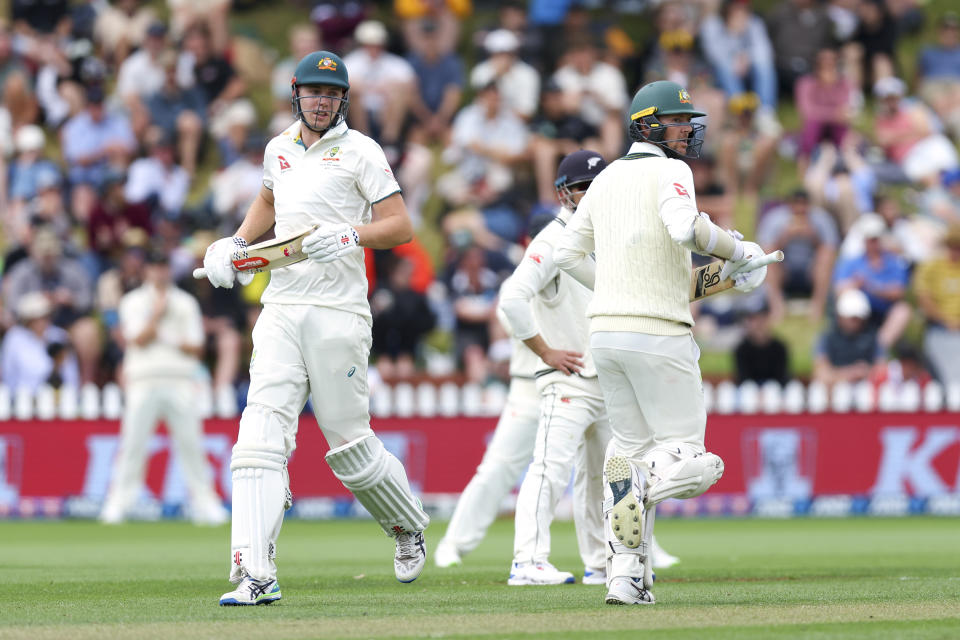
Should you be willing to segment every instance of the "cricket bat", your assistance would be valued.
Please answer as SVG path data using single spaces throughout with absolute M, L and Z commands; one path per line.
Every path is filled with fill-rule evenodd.
M 302 251 L 302 241 L 317 228 L 317 225 L 312 227 L 296 235 L 280 239 L 276 238 L 252 245 L 234 252 L 232 258 L 233 267 L 236 271 L 255 273 L 272 270 L 302 261 L 308 257 Z M 198 268 L 193 271 L 193 278 L 202 279 L 206 277 L 206 271 L 202 268 Z
M 722 259 L 697 268 L 692 273 L 689 300 L 692 302 L 732 288 L 735 284 L 732 278 L 721 280 L 719 275 L 724 263 Z M 783 261 L 784 255 L 780 249 L 750 260 L 742 271 L 749 271 L 777 262 Z

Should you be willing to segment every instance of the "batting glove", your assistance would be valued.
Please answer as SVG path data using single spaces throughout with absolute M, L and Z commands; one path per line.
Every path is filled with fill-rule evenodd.
M 234 236 L 219 239 L 208 247 L 203 262 L 203 266 L 209 281 L 215 287 L 232 288 L 235 280 L 242 285 L 249 284 L 253 278 L 254 273 L 238 273 L 233 266 L 234 252 L 241 251 L 248 245 L 242 237 Z
M 733 276 L 734 282 L 734 289 L 744 293 L 752 291 L 762 284 L 767 274 L 767 265 L 750 271 L 739 273 Z
M 764 255 L 763 249 L 757 244 L 753 242 L 742 242 L 743 250 L 742 257 L 738 260 L 726 260 L 719 274 L 720 279 L 723 280 L 733 277 L 741 272 L 751 259 Z
M 309 259 L 322 263 L 332 262 L 347 255 L 361 250 L 358 233 L 355 228 L 346 224 L 337 227 L 319 228 L 305 238 L 302 244 L 303 251 Z

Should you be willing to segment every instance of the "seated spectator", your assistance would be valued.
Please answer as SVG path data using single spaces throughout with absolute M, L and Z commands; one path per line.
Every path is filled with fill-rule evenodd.
M 24 390 L 34 393 L 45 383 L 57 388 L 64 385 L 78 387 L 80 382 L 76 359 L 70 351 L 67 332 L 51 323 L 52 305 L 42 292 L 32 292 L 21 297 L 16 307 L 18 323 L 6 332 L 0 345 L 0 380 L 13 391 Z
M 30 71 L 14 50 L 12 37 L 4 21 L 0 17 L 0 97 L 2 101 L 0 107 L 7 113 L 11 130 L 16 130 L 23 126 L 36 122 L 38 107 Z
M 437 24 L 440 49 L 445 53 L 455 52 L 462 27 L 462 21 L 472 14 L 472 0 L 393 0 L 394 15 L 399 19 L 407 50 L 421 53 L 420 48 L 421 43 L 417 37 L 417 24 L 420 20 L 429 19 Z M 353 3 L 345 3 L 349 6 Z
M 167 29 L 165 23 L 157 21 L 150 24 L 146 32 L 146 36 L 141 47 L 123 60 L 118 69 L 115 94 L 130 112 L 131 124 L 138 140 L 142 139 L 150 123 L 149 111 L 146 106 L 146 101 L 149 97 L 162 89 L 165 81 L 165 72 L 162 58 L 167 45 Z
M 875 141 L 884 151 L 888 164 L 877 169 L 881 180 L 887 182 L 912 181 L 927 187 L 934 184 L 942 171 L 957 168 L 960 164 L 956 149 L 945 136 L 937 131 L 934 117 L 927 107 L 920 103 L 904 99 L 906 87 L 902 80 L 891 76 L 879 79 L 873 89 L 877 102 L 874 124 Z
M 735 228 L 734 211 L 735 199 L 734 194 L 728 191 L 715 158 L 708 154 L 702 154 L 699 158 L 688 161 L 693 176 L 697 197 L 697 205 L 702 211 L 707 212 L 715 223 L 724 228 Z
M 914 382 L 922 389 L 932 378 L 927 368 L 924 357 L 918 349 L 904 340 L 900 340 L 894 346 L 891 353 L 892 358 L 881 365 L 874 373 L 873 383 L 878 387 L 882 385 L 887 385 L 896 389 L 901 388 L 906 382 Z
M 177 55 L 171 51 L 164 54 L 160 59 L 165 75 L 163 87 L 146 99 L 151 125 L 160 128 L 166 136 L 176 139 L 178 163 L 191 175 L 195 172 L 206 120 L 205 99 L 200 87 L 181 88 L 177 79 Z
M 564 57 L 565 63 L 557 69 L 552 78 L 561 89 L 569 113 L 575 113 L 600 132 L 601 145 L 595 149 L 610 161 L 620 156 L 624 145 L 623 136 L 623 114 L 629 103 L 625 79 L 620 70 L 602 60 L 597 45 L 589 37 L 581 36 L 571 41 Z
M 496 317 L 496 299 L 501 279 L 487 264 L 484 250 L 474 245 L 465 249 L 453 265 L 447 283 L 450 299 L 456 319 L 454 338 L 457 359 L 469 382 L 482 383 L 486 381 L 490 367 L 487 351 L 496 337 L 491 334 L 501 330 Z
M 149 237 L 152 230 L 149 207 L 142 203 L 129 202 L 124 195 L 126 175 L 122 172 L 115 170 L 108 173 L 101 190 L 101 194 L 93 208 L 87 226 L 87 234 L 89 246 L 98 263 L 98 274 L 109 268 L 120 256 L 119 252 L 124 248 L 124 240 L 132 229 L 139 229 L 144 237 Z
M 484 48 L 489 57 L 474 67 L 470 75 L 471 86 L 480 86 L 495 82 L 507 107 L 524 120 L 528 121 L 534 116 L 539 102 L 540 86 L 540 76 L 534 68 L 520 59 L 518 55 L 520 40 L 514 33 L 505 29 L 498 29 L 488 33 L 484 40 Z
M 391 165 L 395 167 L 399 165 L 403 144 L 404 128 L 411 105 L 411 98 L 416 92 L 416 77 L 413 67 L 404 59 L 385 50 L 388 39 L 387 30 L 381 22 L 369 20 L 359 24 L 354 35 L 359 48 L 346 55 L 343 60 L 350 76 L 351 127 L 369 135 L 380 143 Z
M 719 165 L 722 171 L 725 190 L 733 196 L 742 192 L 748 197 L 755 198 L 770 173 L 778 143 L 782 134 L 782 128 L 776 119 L 767 116 L 761 108 L 758 96 L 752 92 L 732 96 L 727 103 L 727 113 L 722 122 L 718 152 Z
M 829 289 L 831 274 L 838 249 L 839 239 L 835 223 L 829 214 L 822 209 L 811 205 L 806 192 L 799 190 L 793 193 L 786 204 L 777 207 L 764 214 L 757 227 L 757 242 L 770 250 L 779 249 L 784 251 L 785 258 L 783 262 L 768 266 L 766 284 L 768 288 L 771 313 L 775 321 L 783 318 L 786 312 L 786 297 L 810 297 L 810 317 L 815 320 L 822 318 Z
M 288 33 L 288 45 L 290 54 L 274 64 L 271 74 L 270 88 L 273 99 L 273 113 L 267 128 L 271 135 L 277 135 L 286 129 L 295 120 L 291 112 L 291 83 L 297 63 L 308 54 L 324 48 L 319 30 L 312 24 L 297 24 L 291 27 Z
M 837 148 L 842 145 L 849 129 L 854 113 L 854 86 L 840 74 L 838 51 L 831 48 L 824 48 L 817 52 L 815 65 L 812 73 L 803 76 L 798 79 L 795 88 L 795 98 L 797 109 L 801 119 L 798 172 L 801 176 L 805 173 L 810 157 L 817 145 L 824 141 L 831 141 Z
M 205 0 L 201 2 L 194 0 L 167 0 L 166 4 L 170 11 L 171 18 L 172 36 L 178 40 L 187 35 L 192 27 L 199 26 L 210 34 L 210 44 L 212 51 L 218 54 L 224 53 L 228 47 L 230 34 L 228 21 L 232 0 Z
M 175 218 L 180 216 L 188 194 L 190 183 L 190 177 L 186 170 L 175 163 L 173 140 L 161 129 L 155 128 L 148 131 L 146 143 L 149 155 L 135 160 L 130 165 L 124 190 L 124 196 L 127 202 L 133 204 L 146 204 L 154 214 Z
M 865 293 L 857 289 L 847 289 L 837 298 L 835 323 L 819 337 L 814 348 L 814 367 L 812 380 L 829 385 L 839 382 L 854 383 L 870 379 L 878 374 L 884 358 L 884 350 L 877 338 L 876 330 L 869 325 L 870 304 Z
M 960 168 L 944 171 L 941 175 L 940 182 L 925 191 L 923 195 L 923 213 L 944 225 L 960 222 Z
M 845 136 L 843 145 L 838 149 L 828 142 L 821 143 L 814 154 L 813 161 L 803 178 L 804 185 L 811 197 L 811 201 L 830 212 L 838 222 L 842 234 L 846 234 L 860 215 L 874 209 L 874 193 L 877 188 L 877 177 L 873 167 L 864 157 L 860 149 L 861 136 L 851 131 Z
M 910 275 L 908 263 L 899 255 L 884 247 L 887 234 L 886 224 L 868 225 L 862 230 L 864 241 L 864 254 L 856 256 L 842 258 L 837 261 L 833 276 L 834 291 L 840 296 L 845 290 L 856 289 L 862 291 L 867 297 L 871 312 L 869 319 L 870 325 L 878 330 L 878 341 L 884 349 L 888 349 L 900 338 L 911 318 L 912 310 L 905 298 Z
M 702 22 L 700 32 L 700 42 L 707 60 L 713 68 L 717 81 L 728 97 L 744 93 L 748 87 L 760 97 L 761 105 L 768 111 L 775 111 L 777 103 L 777 81 L 772 47 L 762 19 L 752 12 L 748 0 L 723 0 L 719 13 L 708 16 Z
M 5 306 L 10 309 L 17 309 L 23 297 L 34 292 L 39 292 L 46 296 L 52 307 L 51 321 L 57 326 L 67 329 L 79 362 L 82 383 L 97 382 L 99 359 L 101 353 L 99 327 L 95 319 L 89 315 L 93 301 L 93 288 L 89 275 L 80 262 L 63 255 L 62 244 L 52 229 L 41 229 L 34 233 L 28 257 L 20 261 L 6 273 L 3 293 Z
M 252 102 L 244 97 L 234 101 L 225 109 L 223 113 L 213 124 L 210 131 L 216 142 L 219 153 L 221 166 L 227 166 L 240 157 L 243 153 L 247 138 L 253 134 L 257 127 L 257 116 L 255 108 Z
M 60 183 L 60 169 L 54 162 L 45 157 L 44 150 L 46 144 L 44 130 L 40 127 L 32 124 L 21 127 L 14 138 L 16 154 L 10 167 L 9 195 L 9 207 L 3 221 L 4 226 L 16 237 L 20 235 L 17 230 L 27 223 L 27 213 L 31 200 L 38 194 L 38 184 Z
M 748 380 L 761 384 L 772 379 L 782 385 L 788 381 L 788 353 L 786 345 L 772 333 L 769 307 L 762 296 L 756 296 L 752 304 L 742 309 L 741 317 L 744 333 L 742 340 L 735 348 L 734 353 L 736 383 L 740 384 Z
M 885 0 L 864 0 L 856 3 L 857 28 L 852 37 L 852 45 L 856 47 L 856 56 L 859 61 L 859 77 L 850 77 L 864 92 L 882 78 L 894 75 L 895 69 L 895 50 L 898 36 L 896 24 Z
M 912 282 L 918 308 L 927 324 L 922 346 L 934 374 L 942 384 L 960 384 L 960 297 L 957 293 L 960 289 L 960 225 L 954 223 L 949 229 L 943 241 L 943 249 L 936 258 L 918 265 Z
M 798 78 L 813 72 L 818 51 L 833 44 L 834 28 L 825 6 L 814 0 L 789 0 L 775 4 L 767 17 L 766 24 L 770 41 L 773 47 L 776 71 L 781 95 L 792 93 Z
M 251 203 L 256 199 L 262 187 L 263 171 L 263 154 L 267 141 L 261 136 L 251 136 L 246 140 L 242 155 L 229 165 L 210 178 L 210 204 L 216 217 L 212 224 L 222 231 L 221 236 L 233 233 L 240 225 Z
M 919 89 L 918 94 L 936 113 L 951 133 L 954 140 L 960 140 L 960 17 L 953 11 L 942 14 L 938 22 L 936 44 L 928 46 L 920 53 L 917 65 L 917 72 L 919 79 Z
M 116 0 L 112 3 L 106 3 L 98 13 L 94 25 L 94 37 L 106 59 L 116 68 L 127 58 L 130 52 L 140 47 L 147 39 L 148 30 L 157 19 L 156 13 L 150 5 L 142 0 Z
M 864 255 L 866 243 L 865 236 L 871 233 L 883 232 L 883 247 L 900 256 L 911 266 L 928 259 L 937 251 L 940 238 L 944 229 L 920 216 L 907 216 L 897 197 L 890 193 L 886 193 L 877 198 L 876 212 L 868 212 L 861 215 L 849 229 L 840 248 L 840 258 L 845 259 Z
M 373 341 L 373 351 L 377 354 L 376 365 L 381 376 L 386 381 L 411 378 L 415 372 L 415 361 L 423 338 L 435 325 L 435 317 L 424 294 L 412 288 L 413 263 L 401 257 L 392 261 L 385 278 L 381 278 L 381 284 L 371 295 L 371 310 L 374 318 Z

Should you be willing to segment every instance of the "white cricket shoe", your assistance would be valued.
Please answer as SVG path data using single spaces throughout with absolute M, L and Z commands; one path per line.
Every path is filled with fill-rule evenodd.
M 608 592 L 605 598 L 605 603 L 613 605 L 634 605 L 653 604 L 655 601 L 654 595 L 649 591 L 643 588 L 643 583 L 642 578 L 614 577 L 611 582 Z
M 436 547 L 434 553 L 435 565 L 440 568 L 447 568 L 462 565 L 462 560 L 458 551 L 454 545 L 442 539 Z
M 612 493 L 614 502 L 610 515 L 610 524 L 617 539 L 626 547 L 632 549 L 639 548 L 643 541 L 642 533 L 644 512 L 642 500 L 638 499 L 637 490 L 643 486 L 639 484 L 639 477 L 630 462 L 624 456 L 613 456 L 607 460 L 604 471 Z
M 680 559 L 666 551 L 660 546 L 655 535 L 653 535 L 650 552 L 653 567 L 659 569 L 666 569 L 671 567 L 680 562 Z
M 516 563 L 512 564 L 508 585 L 515 586 L 572 584 L 576 582 L 572 573 L 558 570 L 550 562 L 527 563 Z
M 239 606 L 269 604 L 281 599 L 281 592 L 277 580 L 257 581 L 246 575 L 235 590 L 222 595 L 219 602 L 220 606 Z
M 606 585 L 606 568 L 592 569 L 585 567 L 582 582 L 585 585 Z
M 410 583 L 417 579 L 423 570 L 426 560 L 426 554 L 424 537 L 421 531 L 415 532 L 405 532 L 396 536 L 395 567 L 395 574 L 398 581 L 405 583 Z

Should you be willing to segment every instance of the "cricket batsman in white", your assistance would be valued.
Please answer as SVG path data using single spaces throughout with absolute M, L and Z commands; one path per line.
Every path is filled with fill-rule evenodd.
M 423 533 L 430 520 L 412 493 L 402 463 L 386 450 L 370 428 L 367 367 L 371 341 L 371 321 L 362 247 L 385 249 L 410 241 L 413 230 L 400 190 L 381 148 L 375 141 L 346 126 L 349 86 L 348 73 L 340 56 L 325 50 L 306 55 L 296 66 L 292 86 L 292 105 L 298 121 L 268 143 L 264 155 L 263 187 L 236 234 L 210 245 L 203 266 L 213 286 L 231 287 L 236 280 L 245 285 L 251 276 L 234 272 L 231 260 L 233 251 L 256 240 L 274 226 L 277 237 L 289 236 L 319 225 L 302 243 L 308 259 L 274 271 L 262 298 L 264 307 L 254 328 L 248 396 L 231 462 L 233 489 L 230 579 L 238 588 L 221 596 L 220 605 L 253 605 L 281 599 L 275 563 L 277 540 L 285 509 L 292 505 L 286 462 L 294 449 L 299 415 L 310 393 L 317 421 L 331 449 L 325 457 L 331 469 L 395 542 L 395 575 L 400 582 L 412 582 L 420 575 L 426 559 Z
M 700 353 L 691 333 L 693 321 L 689 308 L 691 250 L 725 260 L 720 278 L 734 277 L 737 290 L 746 291 L 759 286 L 766 274 L 765 266 L 749 272 L 748 260 L 763 255 L 763 250 L 737 233 L 723 230 L 697 209 L 691 170 L 681 158 L 698 157 L 704 125 L 690 120 L 706 114 L 694 109 L 688 92 L 676 82 L 660 81 L 643 86 L 635 95 L 629 109 L 629 137 L 634 141 L 627 155 L 612 163 L 594 180 L 558 242 L 555 257 L 558 266 L 595 290 L 587 312 L 590 317 L 590 346 L 611 424 L 612 437 L 604 466 L 604 530 L 608 544 L 606 604 L 653 604 L 650 550 L 656 504 L 667 498 L 690 498 L 702 494 L 722 476 L 723 460 L 704 449 L 706 418 L 698 359 Z

